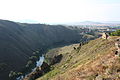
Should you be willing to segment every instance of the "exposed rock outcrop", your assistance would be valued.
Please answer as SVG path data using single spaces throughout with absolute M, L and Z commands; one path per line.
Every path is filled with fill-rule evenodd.
M 116 43 L 115 41 L 115 46 L 117 49 L 115 53 L 115 55 L 120 56 L 120 39 L 117 39 Z
M 23 80 L 34 80 L 39 77 L 48 72 L 49 70 L 50 72 L 50 67 L 46 62 L 42 62 L 44 63 L 39 67 L 36 67 L 34 71 L 27 75 Z
M 44 61 L 41 67 L 41 70 L 45 73 L 49 71 L 50 71 L 50 65 L 49 65 L 45 62 Z
M 51 62 L 51 65 L 53 65 L 60 62 L 63 56 L 61 53 L 60 55 L 54 56 L 54 57 Z
M 102 39 L 108 39 L 109 35 L 110 34 L 104 33 L 102 35 Z

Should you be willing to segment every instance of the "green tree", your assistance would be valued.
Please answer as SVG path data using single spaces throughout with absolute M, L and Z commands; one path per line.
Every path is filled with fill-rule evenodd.
M 111 36 L 120 36 L 120 29 L 118 30 L 117 30 L 114 32 L 110 33 Z

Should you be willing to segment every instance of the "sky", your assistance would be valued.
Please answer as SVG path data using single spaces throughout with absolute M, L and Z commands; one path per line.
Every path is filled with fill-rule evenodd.
M 95 21 L 99 22 L 108 21 L 120 21 L 120 0 L 0 0 L 0 19 L 9 20 L 20 22 L 35 23 L 45 23 L 49 24 L 66 23 L 74 22 L 91 21 Z

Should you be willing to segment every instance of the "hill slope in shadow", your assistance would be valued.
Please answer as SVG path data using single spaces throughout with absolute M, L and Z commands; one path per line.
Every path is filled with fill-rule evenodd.
M 18 23 L 10 21 L 4 20 L 0 20 L 0 65 L 2 65 L 2 67 L 0 67 L 0 79 L 6 80 L 8 75 L 11 70 L 15 71 L 20 69 L 25 66 L 30 56 L 32 56 L 34 51 L 39 50 L 45 47 L 49 47 L 58 45 L 65 44 L 73 43 L 82 41 L 87 38 L 82 34 L 80 34 L 80 30 L 78 31 L 75 30 L 64 26 L 58 25 L 52 25 L 38 24 L 34 24 Z M 90 37 L 87 39 L 91 39 Z M 94 38 L 93 36 L 92 39 Z M 5 70 L 2 70 L 3 69 Z

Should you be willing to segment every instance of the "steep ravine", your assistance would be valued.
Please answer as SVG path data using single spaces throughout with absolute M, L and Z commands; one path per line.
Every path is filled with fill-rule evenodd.
M 73 44 L 64 46 L 51 49 L 49 51 L 45 53 L 45 57 L 39 58 L 42 59 L 36 62 L 38 63 L 37 66 L 32 70 L 33 71 L 29 73 L 25 76 L 23 77 L 25 78 L 21 78 L 24 80 L 31 80 L 32 79 L 33 80 L 48 73 L 48 72 L 52 70 L 49 68 L 52 68 L 52 66 L 56 65 L 54 64 L 59 64 L 59 63 L 63 58 L 63 57 L 62 53 L 66 53 L 70 52 L 79 46 L 79 42 L 78 44 Z M 50 67 L 42 66 L 46 64 L 50 66 Z M 48 60 L 48 58 L 51 58 L 51 61 L 47 62 Z M 47 69 L 48 68 L 47 72 L 44 72 L 44 69 Z M 62 54 L 58 54 L 55 52 L 58 52 Z M 40 65 L 38 64 L 41 64 L 41 62 L 44 64 Z M 22 80 L 20 79 L 18 79 L 18 80 Z M 49 57 L 47 57 L 48 56 L 49 54 Z M 44 58 L 44 62 L 43 60 Z
M 41 49 L 45 49 L 51 47 L 58 46 L 64 44 L 69 44 L 79 42 L 86 40 L 89 40 L 97 37 L 99 35 L 92 35 L 92 37 L 83 36 L 85 35 L 80 33 L 85 30 L 81 29 L 83 30 L 78 29 L 77 31 L 73 28 L 69 28 L 64 26 L 58 25 L 54 25 L 36 24 L 30 24 L 18 23 L 10 21 L 4 20 L 0 20 L 0 56 L 1 54 L 0 59 L 0 79 L 4 80 L 8 80 L 8 76 L 11 70 L 12 71 L 21 71 L 21 68 L 25 67 L 30 57 L 34 55 L 32 54 L 36 51 L 40 51 Z M 42 54 L 42 52 L 39 53 Z

